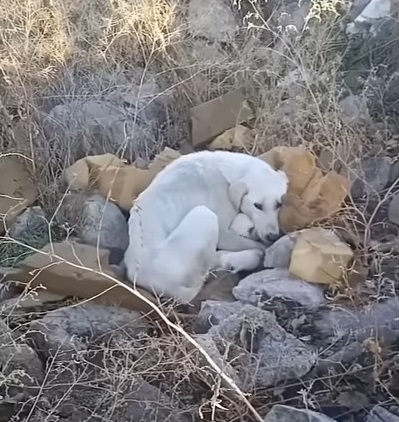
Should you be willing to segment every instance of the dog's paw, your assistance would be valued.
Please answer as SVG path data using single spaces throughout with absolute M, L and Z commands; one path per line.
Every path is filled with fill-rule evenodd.
M 248 250 L 236 252 L 221 252 L 219 255 L 219 262 L 218 269 L 222 269 L 230 271 L 234 273 L 241 271 L 250 271 L 255 269 L 259 266 L 263 259 L 264 254 L 262 250 L 252 249 L 253 250 Z

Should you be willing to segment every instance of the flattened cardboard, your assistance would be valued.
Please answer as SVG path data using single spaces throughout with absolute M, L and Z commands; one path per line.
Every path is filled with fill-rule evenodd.
M 69 167 L 64 171 L 64 178 L 66 182 L 71 189 L 78 190 L 84 190 L 88 188 L 90 175 L 89 170 L 90 165 L 96 166 L 100 166 L 105 168 L 110 167 L 121 167 L 125 165 L 124 161 L 112 154 L 107 153 L 102 155 L 90 156 L 86 157 L 79 160 Z
M 194 148 L 204 145 L 211 140 L 225 131 L 239 124 L 246 122 L 254 117 L 253 113 L 240 89 L 221 96 L 215 99 L 199 105 L 190 109 L 189 118 L 189 123 L 190 141 Z
M 42 249 L 44 253 L 36 253 L 28 257 L 19 264 L 19 271 L 10 275 L 10 279 L 27 284 L 31 289 L 41 285 L 46 288 L 48 292 L 62 296 L 74 296 L 84 299 L 91 299 L 95 302 L 107 305 L 117 305 L 129 309 L 148 313 L 152 311 L 150 306 L 105 276 L 83 268 L 78 268 L 68 263 L 79 265 L 97 271 L 101 269 L 104 273 L 118 279 L 108 267 L 109 252 L 105 250 L 99 250 L 95 247 L 83 244 L 73 244 L 66 241 L 58 243 L 53 243 L 52 248 L 48 245 Z M 155 298 L 148 292 L 143 289 L 135 288 L 153 303 L 158 304 Z M 52 249 L 53 255 L 49 256 Z M 57 258 L 56 256 L 62 257 L 62 259 Z
M 337 285 L 342 283 L 346 268 L 353 257 L 353 252 L 349 246 L 340 240 L 338 236 L 331 230 L 327 230 L 322 228 L 314 227 L 313 228 L 302 230 L 298 235 L 292 252 L 289 269 L 290 273 L 306 281 L 320 284 Z
M 110 193 L 110 200 L 116 203 L 124 210 L 129 211 L 138 195 L 146 189 L 158 173 L 170 163 L 180 156 L 180 153 L 169 148 L 165 148 L 162 152 L 155 157 L 149 164 L 147 169 L 138 168 L 132 165 L 116 166 L 99 166 L 89 162 L 90 187 L 97 190 L 99 194 L 106 198 Z
M 28 161 L 16 155 L 6 155 L 0 156 L 0 235 L 4 234 L 6 229 L 10 226 L 17 216 L 21 213 L 28 207 L 33 204 L 37 197 L 37 190 L 27 171 Z

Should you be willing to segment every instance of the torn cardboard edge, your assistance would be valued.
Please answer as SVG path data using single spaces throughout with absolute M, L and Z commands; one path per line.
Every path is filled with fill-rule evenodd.
M 48 292 L 66 297 L 76 297 L 86 300 L 92 300 L 96 303 L 118 306 L 131 310 L 142 312 L 157 317 L 157 314 L 150 305 L 123 287 L 127 283 L 118 278 L 108 266 L 109 251 L 84 244 L 73 244 L 66 241 L 48 245 L 39 252 L 29 256 L 19 264 L 19 269 L 5 276 L 6 281 L 22 283 L 30 289 L 44 287 Z M 156 308 L 161 306 L 154 296 L 142 288 L 134 287 L 134 289 L 151 302 Z M 120 284 L 116 283 L 112 278 L 120 282 Z
M 190 142 L 194 148 L 202 146 L 209 142 L 227 130 L 252 119 L 254 115 L 242 91 L 239 89 L 223 95 L 219 97 L 191 108 L 189 112 L 189 122 L 188 126 Z

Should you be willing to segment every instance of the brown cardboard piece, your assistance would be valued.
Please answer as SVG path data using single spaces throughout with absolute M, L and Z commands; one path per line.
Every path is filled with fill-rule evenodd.
M 31 289 L 41 285 L 51 293 L 66 297 L 74 296 L 84 299 L 92 299 L 97 303 L 117 305 L 129 309 L 144 312 L 150 312 L 152 307 L 128 291 L 105 276 L 89 270 L 90 269 L 97 271 L 101 270 L 106 274 L 117 279 L 108 265 L 109 252 L 92 246 L 64 241 L 48 245 L 39 252 L 29 256 L 19 264 L 19 271 L 6 276 L 11 280 L 28 284 Z M 158 304 L 155 298 L 146 290 L 135 288 L 154 304 Z M 79 266 L 84 268 L 75 267 L 74 264 Z
M 64 170 L 64 178 L 70 189 L 77 190 L 84 190 L 88 188 L 89 182 L 89 166 L 91 165 L 105 168 L 110 167 L 121 167 L 125 165 L 125 162 L 116 156 L 107 152 L 106 154 L 85 157 L 77 161 L 71 166 Z
M 246 100 L 241 90 L 235 90 L 210 101 L 204 103 L 190 109 L 189 116 L 189 123 L 190 139 L 191 143 L 195 148 L 204 145 L 220 134 L 229 129 L 247 121 L 254 117 L 253 113 Z
M 116 166 L 111 166 L 105 167 L 94 164 L 89 164 L 90 182 L 90 187 L 98 191 L 105 199 L 110 193 L 110 200 L 116 203 L 124 210 L 129 211 L 136 197 L 147 188 L 156 175 L 170 163 L 180 156 L 180 153 L 169 148 L 165 148 L 161 153 L 156 156 L 152 162 L 150 162 L 147 169 L 138 168 L 132 165 Z
M 215 138 L 208 146 L 207 148 L 212 151 L 217 150 L 239 150 L 250 151 L 253 147 L 255 140 L 251 130 L 243 125 L 237 125 L 237 126 L 227 130 L 223 133 Z
M 0 181 L 0 235 L 4 234 L 18 215 L 22 212 L 29 206 L 33 204 L 38 195 L 36 186 L 30 178 L 27 168 L 29 161 L 15 154 L 0 154 L 0 172 L 1 176 Z
M 322 228 L 314 227 L 300 231 L 295 242 L 290 261 L 289 272 L 297 277 L 310 282 L 331 285 L 337 285 L 342 283 L 345 272 L 354 255 L 350 247 L 339 239 L 339 237 L 331 230 L 327 230 Z
M 159 154 L 144 168 L 143 163 L 140 164 L 140 168 L 134 165 L 129 165 L 117 157 L 111 154 L 107 154 L 95 156 L 89 156 L 76 162 L 72 166 L 65 170 L 64 177 L 72 189 L 79 190 L 92 190 L 97 192 L 106 198 L 110 195 L 110 200 L 116 203 L 123 209 L 130 210 L 134 200 L 151 182 L 157 174 L 171 162 L 181 156 L 180 152 L 171 149 L 167 147 Z
M 280 225 L 285 232 L 290 232 L 307 227 L 312 224 L 326 219 L 330 217 L 340 210 L 345 199 L 350 189 L 350 183 L 348 179 L 334 171 L 323 174 L 322 170 L 317 168 L 315 156 L 303 147 L 277 147 L 258 157 L 267 162 L 275 168 L 283 170 L 287 175 L 289 180 L 289 184 L 287 194 L 284 199 L 282 208 L 279 215 Z

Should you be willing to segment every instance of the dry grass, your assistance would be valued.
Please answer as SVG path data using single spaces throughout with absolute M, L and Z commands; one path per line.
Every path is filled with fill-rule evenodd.
M 296 32 L 280 30 L 274 19 L 273 6 L 264 2 L 232 1 L 233 9 L 239 8 L 243 20 L 235 41 L 228 45 L 216 42 L 211 45 L 191 35 L 186 20 L 187 4 L 182 0 L 3 0 L 0 16 L 0 132 L 3 150 L 16 151 L 26 154 L 33 159 L 35 176 L 40 187 L 40 202 L 51 217 L 64 195 L 59 180 L 64 168 L 77 158 L 101 149 L 105 152 L 116 148 L 109 140 L 95 145 L 84 137 L 65 140 L 49 139 L 45 132 L 44 118 L 53 106 L 74 101 L 101 100 L 116 87 L 127 83 L 139 87 L 134 112 L 148 110 L 157 100 L 162 104 L 169 99 L 156 136 L 151 132 L 149 142 L 138 142 L 129 150 L 130 133 L 117 151 L 132 160 L 138 156 L 150 158 L 166 145 L 174 146 L 185 137 L 186 112 L 188 108 L 239 87 L 244 89 L 257 116 L 253 126 L 256 137 L 256 151 L 261 152 L 275 145 L 306 145 L 317 152 L 326 147 L 331 152 L 333 167 L 349 167 L 353 158 L 375 146 L 374 132 L 370 128 L 346 123 L 337 106 L 341 96 L 347 92 L 348 65 L 362 64 L 361 72 L 364 82 L 361 91 L 376 99 L 374 115 L 385 123 L 379 147 L 381 151 L 388 147 L 397 126 L 394 102 L 379 80 L 381 63 L 388 58 L 379 56 L 378 40 L 373 43 L 373 62 L 366 66 L 364 47 L 355 49 L 359 54 L 354 56 L 342 29 L 346 11 L 341 0 L 313 1 L 304 29 Z M 63 386 L 65 396 L 58 402 L 68 401 L 72 390 L 97 391 L 90 412 L 107 420 L 112 418 L 121 401 L 121 392 L 130 386 L 131 379 L 138 375 L 167 391 L 176 403 L 183 404 L 208 421 L 228 420 L 232 421 L 249 420 L 250 413 L 246 405 L 233 399 L 222 383 L 221 376 L 205 364 L 198 351 L 186 351 L 186 336 L 165 328 L 156 327 L 157 334 L 120 343 L 96 344 L 92 348 L 102 350 L 101 366 L 82 355 L 83 369 L 78 378 Z M 363 204 L 351 204 L 347 218 L 339 222 L 357 248 L 363 264 L 377 267 L 390 251 L 382 253 L 370 248 L 374 226 L 379 224 L 376 212 L 367 213 Z M 299 401 L 317 401 L 317 392 L 312 381 L 293 385 Z M 262 414 L 276 397 L 270 388 L 250 400 Z M 72 362 L 61 362 L 59 368 L 46 379 L 42 387 L 46 391 L 59 386 L 57 372 L 69 371 Z M 387 48 L 390 53 L 389 70 L 398 59 L 397 34 L 392 31 Z M 143 87 L 150 76 L 155 76 L 162 90 L 156 95 L 148 94 Z M 53 421 L 55 410 L 43 409 L 38 413 L 37 420 Z M 13 387 L 17 373 L 0 378 L 0 387 Z M 334 376 L 317 381 L 325 388 L 336 389 Z M 377 210 L 385 205 L 397 185 L 378 199 Z M 394 85 L 396 75 L 391 69 L 386 78 Z M 379 291 L 382 276 L 375 281 Z

